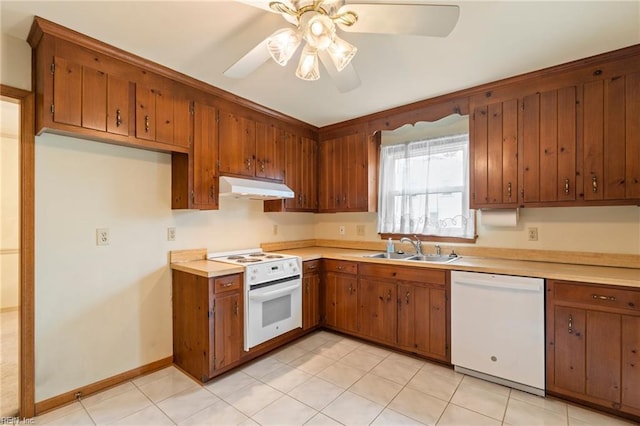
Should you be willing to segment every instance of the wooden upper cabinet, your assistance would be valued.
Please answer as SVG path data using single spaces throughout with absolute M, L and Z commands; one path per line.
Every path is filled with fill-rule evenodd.
M 253 177 L 255 174 L 255 156 L 256 124 L 253 120 L 228 112 L 220 111 L 219 118 L 219 140 L 220 146 L 219 150 L 220 174 L 229 174 Z
M 53 88 L 51 109 L 52 119 L 55 123 L 65 124 L 93 130 L 127 136 L 129 132 L 129 115 L 130 93 L 129 81 L 108 74 L 102 70 L 90 67 L 59 57 L 54 57 L 51 69 L 53 77 Z
M 584 85 L 583 130 L 584 199 L 589 201 L 594 200 L 640 200 L 640 71 L 607 79 L 593 81 Z
M 546 204 L 561 201 L 576 201 L 576 167 L 577 137 L 576 86 L 527 95 L 522 100 L 522 147 L 520 157 L 523 169 L 522 185 L 520 189 L 521 203 L 525 205 L 540 203 Z
M 366 212 L 377 211 L 377 184 L 379 140 L 377 135 L 369 137 L 362 132 L 319 142 L 318 186 L 319 212 Z
M 255 151 L 255 176 L 257 177 L 279 181 L 284 180 L 284 157 L 285 153 L 284 144 L 284 131 L 273 125 L 268 125 L 257 121 L 255 125 L 256 130 Z
M 470 126 L 471 147 L 470 152 L 471 178 L 472 176 L 471 208 L 492 207 L 517 207 L 518 195 L 518 140 L 517 135 L 518 117 L 517 110 L 518 104 L 516 99 L 480 106 L 474 109 L 471 119 Z
M 180 96 L 172 94 L 167 91 L 146 87 L 137 83 L 136 88 L 136 137 L 162 143 L 186 147 L 190 147 L 192 136 L 192 105 L 190 101 Z
M 282 181 L 284 177 L 285 162 L 284 132 L 275 126 L 255 121 L 249 118 L 229 112 L 221 111 L 219 120 L 220 158 L 220 173 L 248 177 L 254 177 L 278 181 Z

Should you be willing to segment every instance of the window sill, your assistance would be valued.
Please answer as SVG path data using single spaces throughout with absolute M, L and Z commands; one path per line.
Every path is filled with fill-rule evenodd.
M 435 242 L 458 243 L 464 243 L 475 244 L 477 239 L 477 235 L 472 238 L 454 237 L 450 237 L 431 235 L 423 235 L 403 234 L 383 233 L 379 236 L 384 240 L 390 238 L 393 240 L 399 240 L 404 237 L 415 239 L 416 238 L 421 241 Z

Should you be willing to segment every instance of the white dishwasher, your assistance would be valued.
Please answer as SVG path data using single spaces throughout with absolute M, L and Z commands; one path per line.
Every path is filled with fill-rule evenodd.
M 545 394 L 545 375 L 544 332 L 545 328 L 544 309 L 544 279 L 479 273 L 451 271 L 451 333 L 452 363 L 457 371 L 542 396 Z

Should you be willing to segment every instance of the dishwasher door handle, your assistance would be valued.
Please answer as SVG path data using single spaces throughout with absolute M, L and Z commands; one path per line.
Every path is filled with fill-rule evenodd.
M 510 289 L 522 291 L 533 292 L 543 292 L 543 284 L 531 283 L 520 283 L 500 282 L 496 282 L 488 280 L 470 280 L 464 281 L 460 280 L 452 281 L 452 284 L 457 285 L 461 285 L 481 287 L 488 287 L 498 289 Z

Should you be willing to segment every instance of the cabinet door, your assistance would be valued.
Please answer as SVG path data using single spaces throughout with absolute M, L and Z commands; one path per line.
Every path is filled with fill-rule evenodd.
M 396 283 L 384 280 L 376 280 L 368 277 L 359 279 L 359 302 L 358 311 L 360 328 L 359 331 L 366 336 L 370 336 L 378 340 L 385 341 L 393 344 L 396 342 L 397 306 Z
M 503 206 L 517 205 L 518 176 L 517 99 L 475 108 L 472 116 L 470 134 L 473 139 L 470 162 L 472 166 L 472 202 L 475 207 L 505 205 Z
M 523 100 L 523 147 L 521 157 L 523 164 L 523 203 L 531 203 L 565 201 L 576 200 L 576 87 L 569 87 L 526 96 Z
M 332 211 L 336 209 L 336 188 L 341 180 L 340 175 L 340 169 L 335 162 L 337 140 L 333 139 L 319 142 L 318 175 L 318 207 L 319 211 Z
M 554 376 L 551 381 L 559 388 L 578 393 L 584 394 L 586 389 L 586 379 L 585 375 L 586 361 L 586 310 L 559 306 L 555 306 L 554 311 L 554 348 L 555 354 Z
M 201 209 L 218 209 L 218 199 L 217 176 L 216 170 L 218 150 L 217 111 L 214 107 L 203 104 L 195 105 L 194 128 L 193 165 L 193 201 L 194 207 Z
M 615 200 L 640 198 L 640 72 L 588 83 L 584 85 L 583 153 L 584 181 L 584 200 Z
M 620 366 L 621 354 L 621 315 L 595 311 L 587 311 L 586 323 L 586 394 L 598 398 L 616 403 L 620 403 L 621 379 L 621 370 Z
M 320 277 L 318 273 L 312 273 L 304 276 L 302 286 L 303 284 L 303 331 L 317 326 L 320 321 L 319 306 Z
M 95 130 L 106 131 L 107 127 L 106 123 L 107 113 L 107 89 L 108 79 L 107 74 L 101 71 L 84 66 L 82 68 L 82 99 L 82 127 Z
M 303 161 L 303 155 L 301 141 L 300 137 L 296 135 L 287 132 L 285 135 L 285 183 L 291 188 L 294 193 L 294 197 L 285 200 L 285 208 L 289 210 L 297 210 L 302 208 L 302 190 L 303 181 L 302 177 Z
M 323 310 L 323 316 L 325 325 L 332 327 L 337 327 L 337 299 L 338 275 L 333 273 L 326 273 L 323 277 L 322 293 L 323 304 L 322 302 Z
M 109 75 L 107 78 L 107 100 L 106 123 L 106 130 L 111 133 L 125 136 L 129 134 L 129 116 L 130 86 L 129 81 L 125 80 Z
M 221 111 L 219 123 L 219 149 L 220 173 L 225 174 L 223 173 L 247 176 L 251 177 L 255 175 L 255 153 L 256 129 L 255 122 L 247 118 L 230 113 Z
M 635 317 L 624 315 L 622 317 L 622 370 L 621 374 L 622 380 L 622 391 L 621 400 L 623 406 L 633 407 L 640 414 L 640 317 Z
M 446 297 L 445 290 L 431 288 L 429 289 L 430 299 L 430 310 L 429 314 L 430 318 L 429 341 L 429 353 L 435 355 L 445 358 L 448 356 L 447 345 Z
M 344 170 L 343 174 L 342 190 L 344 194 L 342 208 L 346 211 L 367 211 L 368 204 L 367 195 L 368 195 L 367 164 L 368 159 L 366 137 L 364 133 L 358 133 L 345 138 L 343 152 L 343 166 Z
M 256 131 L 255 154 L 256 159 L 255 172 L 255 176 L 258 177 L 280 181 L 284 180 L 284 132 L 272 125 L 256 122 Z
M 241 358 L 243 347 L 243 316 L 241 298 L 239 293 L 235 292 L 225 295 L 217 295 L 215 299 L 214 346 L 214 352 L 215 356 L 214 361 L 214 368 L 217 369 L 230 365 Z
M 354 276 L 340 274 L 326 273 L 327 297 L 325 305 L 326 324 L 346 331 L 355 332 L 358 330 L 358 321 L 357 310 L 358 306 L 357 291 L 357 278 Z
M 301 170 L 302 174 L 301 178 L 302 182 L 301 186 L 302 196 L 302 209 L 306 211 L 315 211 L 317 207 L 317 145 L 316 141 L 308 138 L 302 137 L 301 140 L 302 156 L 303 166 Z
M 136 85 L 136 138 L 155 141 L 156 137 L 155 90 L 140 85 Z
M 58 123 L 80 126 L 82 125 L 82 66 L 78 64 L 59 57 L 54 57 L 53 95 L 53 120 Z

